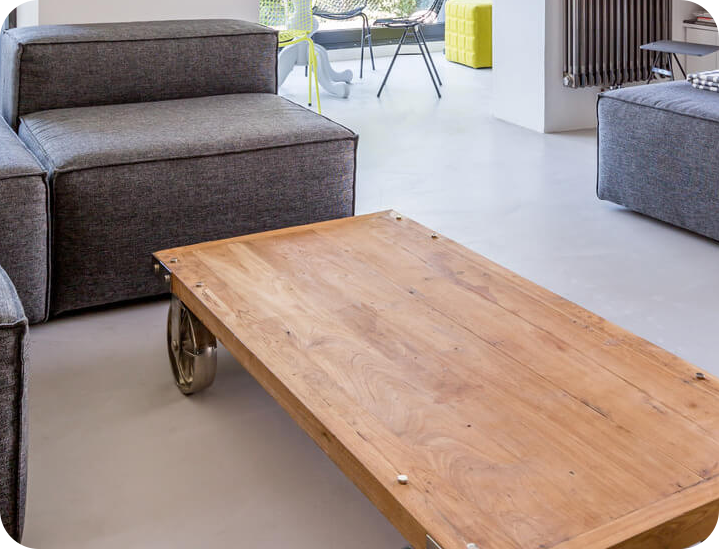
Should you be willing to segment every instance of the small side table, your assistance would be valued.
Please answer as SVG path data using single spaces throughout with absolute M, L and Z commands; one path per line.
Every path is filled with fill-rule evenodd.
M 639 46 L 643 50 L 655 52 L 650 75 L 646 83 L 649 84 L 655 76 L 657 74 L 674 79 L 674 72 L 672 68 L 672 56 L 678 65 L 684 77 L 686 78 L 686 72 L 682 66 L 680 61 L 677 55 L 684 55 L 701 57 L 712 54 L 719 51 L 719 46 L 701 44 L 669 40 L 663 40 Z M 665 58 L 670 69 L 660 68 L 659 64 Z

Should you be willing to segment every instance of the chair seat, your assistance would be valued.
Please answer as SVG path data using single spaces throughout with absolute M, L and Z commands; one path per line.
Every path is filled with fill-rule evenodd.
M 397 28 L 410 27 L 417 25 L 433 24 L 438 16 L 431 10 L 421 10 L 412 14 L 408 17 L 382 18 L 376 20 L 374 25 Z
M 418 23 L 413 20 L 405 18 L 383 18 L 381 19 L 377 19 L 373 24 L 377 26 L 394 27 L 410 27 Z
M 310 33 L 308 31 L 298 30 L 280 30 L 279 33 L 278 40 L 281 47 L 284 43 L 291 42 L 298 40 L 309 38 Z
M 333 19 L 337 20 L 348 19 L 356 17 L 360 15 L 363 11 L 364 7 L 360 7 L 342 12 L 336 12 L 328 11 L 317 8 L 313 9 L 313 14 L 316 16 L 328 19 Z

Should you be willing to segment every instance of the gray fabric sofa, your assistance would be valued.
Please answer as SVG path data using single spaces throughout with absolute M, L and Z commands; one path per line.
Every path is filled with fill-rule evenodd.
M 719 241 L 719 94 L 695 89 L 688 82 L 673 82 L 615 90 L 601 94 L 598 102 L 599 142 L 597 195 L 601 198 L 624 206 L 630 209 Z
M 27 469 L 27 392 L 26 341 L 28 325 L 21 302 L 11 281 L 6 272 L 0 266 L 0 513 L 3 525 L 12 538 L 20 543 L 24 523 Z
M 27 317 L 33 323 L 41 322 L 46 318 L 48 311 L 48 302 L 47 298 L 49 278 L 49 195 L 44 170 L 14 132 L 0 118 L 0 263 L 12 279 L 23 303 Z
M 48 171 L 52 206 L 50 314 L 159 294 L 167 291 L 151 273 L 150 253 L 164 248 L 353 215 L 357 136 L 346 128 L 277 96 L 277 32 L 259 25 L 229 20 L 205 20 L 39 27 L 9 30 L 2 35 L 2 114 Z

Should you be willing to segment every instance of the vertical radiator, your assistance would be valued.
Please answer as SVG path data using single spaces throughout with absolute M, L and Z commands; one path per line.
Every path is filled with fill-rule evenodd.
M 564 0 L 564 12 L 565 52 L 564 59 L 564 85 L 573 88 L 592 86 L 610 87 L 649 79 L 654 53 L 640 50 L 640 45 L 655 41 L 671 39 L 672 11 L 672 0 Z

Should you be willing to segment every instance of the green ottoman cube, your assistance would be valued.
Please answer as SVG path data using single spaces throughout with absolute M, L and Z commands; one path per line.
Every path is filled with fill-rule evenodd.
M 466 65 L 475 68 L 486 68 L 492 66 L 492 0 L 448 0 L 445 13 L 445 55 L 448 60 Z

